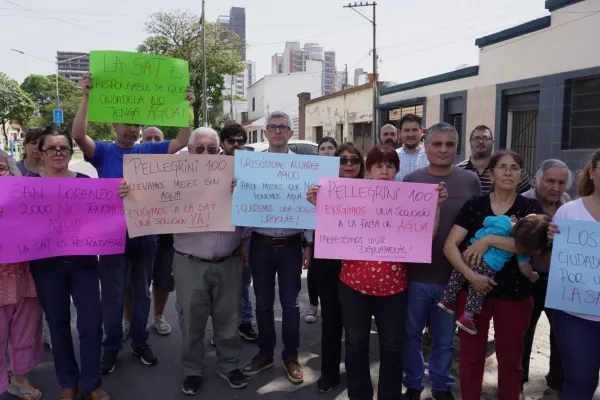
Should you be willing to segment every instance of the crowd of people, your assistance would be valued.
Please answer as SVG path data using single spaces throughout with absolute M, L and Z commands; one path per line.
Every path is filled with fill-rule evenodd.
M 205 377 L 205 330 L 210 316 L 214 330 L 218 375 L 236 390 L 246 387 L 250 378 L 274 366 L 277 337 L 274 309 L 277 288 L 282 311 L 281 356 L 286 378 L 295 385 L 305 381 L 298 355 L 301 348 L 299 295 L 303 268 L 308 269 L 307 281 L 311 305 L 305 315 L 306 322 L 315 322 L 321 307 L 321 374 L 315 387 L 324 393 L 341 384 L 342 342 L 345 346 L 346 383 L 350 400 L 374 399 L 370 370 L 369 345 L 373 317 L 381 350 L 377 395 L 379 399 L 420 399 L 424 386 L 423 336 L 427 326 L 432 346 L 427 365 L 434 400 L 450 400 L 457 380 L 451 374 L 456 326 L 460 337 L 460 390 L 463 400 L 481 399 L 489 328 L 493 319 L 498 373 L 498 398 L 504 400 L 524 399 L 523 386 L 529 379 L 529 365 L 536 326 L 543 311 L 551 323 L 551 353 L 544 399 L 593 399 L 600 369 L 600 318 L 544 308 L 552 241 L 560 233 L 552 218 L 600 222 L 600 150 L 596 152 L 578 176 L 576 201 L 566 193 L 575 179 L 568 167 L 559 160 L 544 160 L 532 180 L 520 155 L 510 151 L 495 151 L 492 130 L 482 124 L 469 133 L 470 158 L 456 165 L 459 136 L 452 124 L 435 123 L 424 132 L 419 116 L 406 114 L 397 126 L 389 124 L 381 127 L 378 144 L 365 155 L 351 143 L 338 144 L 333 137 L 323 137 L 318 144 L 319 156 L 339 156 L 339 177 L 434 184 L 439 192 L 430 263 L 317 259 L 313 253 L 315 232 L 295 229 L 237 227 L 233 232 L 204 232 L 127 238 L 124 254 L 100 256 L 63 256 L 12 264 L 0 264 L 0 345 L 7 349 L 7 357 L 0 357 L 0 389 L 25 400 L 40 400 L 43 394 L 26 377 L 43 356 L 44 319 L 48 325 L 61 400 L 87 399 L 109 400 L 112 396 L 103 389 L 101 376 L 115 372 L 124 340 L 130 337 L 132 352 L 146 366 L 158 365 L 159 357 L 148 343 L 150 329 L 167 336 L 172 328 L 163 315 L 170 292 L 174 291 L 181 335 L 182 392 L 190 396 L 200 393 Z M 141 125 L 114 123 L 116 138 L 112 144 L 95 141 L 86 135 L 90 75 L 82 79 L 83 98 L 70 134 L 57 127 L 28 131 L 25 141 L 25 158 L 17 163 L 7 153 L 0 153 L 0 176 L 90 178 L 68 168 L 76 143 L 101 178 L 123 178 L 124 154 L 173 154 L 185 148 L 192 157 L 218 153 L 228 156 L 243 150 L 249 136 L 241 125 L 229 124 L 218 132 L 210 128 L 181 128 L 177 139 L 167 141 L 158 127 L 145 128 L 139 144 Z M 287 145 L 293 134 L 291 118 L 278 110 L 267 117 L 265 133 L 271 153 L 293 154 Z M 76 360 L 70 322 L 71 300 L 77 311 L 80 363 Z M 243 365 L 240 337 L 257 344 L 257 355 Z M 305 199 L 317 205 L 319 186 L 309 187 Z M 118 186 L 121 197 L 129 196 L 128 181 Z M 255 296 L 255 316 L 249 296 L 251 281 Z M 194 103 L 193 93 L 188 91 L 186 99 Z

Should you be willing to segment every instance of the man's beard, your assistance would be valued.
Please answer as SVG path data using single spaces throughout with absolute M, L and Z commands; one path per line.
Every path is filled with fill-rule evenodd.
M 413 150 L 417 149 L 420 144 L 421 143 L 417 141 L 413 144 L 402 143 L 404 147 L 409 150 Z
M 397 147 L 397 141 L 396 141 L 392 139 L 387 139 L 383 144 L 385 145 L 389 145 L 395 148 Z
M 472 154 L 472 158 L 476 160 L 486 159 L 487 158 L 491 157 L 492 153 L 492 149 L 488 150 L 474 151 Z

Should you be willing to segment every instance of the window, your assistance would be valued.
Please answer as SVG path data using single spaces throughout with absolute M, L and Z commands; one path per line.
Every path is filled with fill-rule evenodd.
M 297 146 L 298 152 L 298 154 L 309 155 L 317 155 L 318 151 L 316 146 L 311 144 L 298 144 Z
M 600 147 L 600 76 L 592 76 L 590 77 L 578 78 L 565 81 L 565 98 L 563 128 L 563 143 L 562 148 L 581 149 L 595 149 Z
M 458 134 L 457 154 L 462 154 L 462 140 L 465 122 L 464 115 L 464 109 L 466 106 L 465 99 L 462 95 L 457 97 L 451 97 L 443 100 L 443 121 L 454 126 Z
M 389 111 L 389 116 L 388 120 L 393 121 L 400 120 L 404 115 L 409 114 L 414 114 L 422 118 L 423 116 L 423 105 L 418 105 L 414 106 L 406 107 L 395 109 Z
M 252 101 L 252 111 L 255 111 L 255 99 L 253 96 Z
M 322 126 L 318 126 L 314 128 L 315 130 L 315 141 L 318 142 L 323 138 L 323 128 Z
M 256 143 L 257 141 L 257 131 L 253 131 L 252 135 L 253 139 L 253 143 Z

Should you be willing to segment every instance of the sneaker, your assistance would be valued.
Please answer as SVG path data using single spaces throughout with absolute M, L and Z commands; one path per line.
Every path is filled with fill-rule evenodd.
M 270 368 L 274 365 L 274 361 L 273 357 L 269 357 L 258 355 L 253 358 L 251 362 L 242 369 L 242 373 L 247 377 L 251 377 L 256 375 L 264 370 Z
M 317 384 L 317 390 L 321 393 L 327 393 L 335 386 L 339 384 L 340 384 L 340 379 L 339 375 L 336 379 L 330 379 L 324 376 L 322 376 L 318 379 Z
M 165 336 L 170 334 L 172 330 L 170 325 L 167 322 L 163 315 L 156 315 L 158 316 L 154 316 L 151 323 L 151 328 L 152 326 L 156 330 L 158 334 Z
M 418 389 L 414 388 L 408 388 L 404 394 L 403 399 L 406 400 L 420 400 L 422 391 Z
M 436 400 L 454 400 L 454 398 L 451 392 L 450 391 L 444 392 L 439 392 L 433 391 L 432 394 L 433 399 Z
M 460 316 L 456 322 L 456 325 L 463 330 L 468 333 L 472 335 L 476 335 L 477 334 L 477 330 L 473 321 L 468 319 L 463 315 L 461 316 Z
M 49 327 L 45 324 L 44 323 L 43 330 L 43 343 L 49 346 L 50 349 L 52 349 L 52 342 Z
M 315 323 L 317 319 L 318 311 L 318 306 L 316 306 L 310 305 L 307 311 L 306 311 L 304 319 L 305 319 L 305 322 L 310 323 Z
M 142 363 L 149 366 L 155 365 L 159 362 L 159 358 L 153 352 L 151 348 L 148 344 L 143 344 L 133 349 L 132 353 L 139 358 Z
M 245 339 L 249 341 L 256 341 L 258 337 L 258 334 L 254 328 L 252 324 L 253 323 L 247 322 L 249 323 L 241 323 L 238 328 L 238 335 Z
M 455 314 L 455 306 L 442 300 L 437 304 L 437 306 L 450 314 Z
M 219 373 L 219 376 L 227 381 L 230 386 L 235 389 L 245 388 L 248 384 L 247 379 L 239 368 L 234 370 L 229 372 L 225 374 L 223 373 Z
M 103 375 L 111 374 L 115 369 L 118 354 L 118 350 L 105 350 L 101 360 L 100 365 L 100 373 Z
M 123 320 L 122 323 L 122 341 L 124 341 L 129 337 L 131 325 L 129 321 Z
M 187 395 L 196 395 L 199 393 L 203 383 L 203 378 L 200 376 L 186 376 L 181 388 L 182 392 Z
M 299 384 L 303 383 L 303 372 L 301 367 L 296 357 L 291 357 L 284 361 L 284 368 L 286 372 L 288 379 L 291 382 L 295 384 Z

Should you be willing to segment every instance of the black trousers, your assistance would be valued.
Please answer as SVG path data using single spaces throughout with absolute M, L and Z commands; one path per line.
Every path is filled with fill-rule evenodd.
M 374 394 L 370 376 L 369 345 L 371 325 L 371 317 L 374 316 L 377 326 L 380 351 L 380 360 L 378 394 L 378 400 L 396 400 L 402 398 L 404 328 L 408 302 L 408 297 L 406 291 L 391 296 L 372 296 L 363 294 L 340 282 L 339 293 L 340 302 L 342 307 L 342 318 L 345 331 L 346 359 L 346 366 L 348 386 L 348 395 L 350 400 L 372 400 Z
M 549 371 L 546 376 L 547 386 L 562 393 L 565 376 L 560 353 L 552 327 L 552 310 L 544 308 L 548 281 L 548 273 L 540 273 L 540 278 L 533 286 L 534 308 L 531 318 L 529 328 L 525 336 L 525 344 L 522 362 L 523 372 L 523 376 L 522 385 L 529 381 L 529 370 L 532 347 L 535 335 L 536 326 L 543 312 L 545 312 L 551 327 L 550 334 L 550 354 Z
M 321 316 L 322 322 L 321 345 L 321 376 L 324 378 L 334 382 L 339 380 L 340 374 L 341 353 L 342 345 L 342 334 L 343 328 L 340 302 L 338 293 L 339 287 L 339 275 L 341 268 L 341 260 L 313 259 L 309 271 L 309 275 L 312 279 L 313 286 L 321 300 Z
M 315 306 L 319 306 L 319 296 L 317 286 L 314 275 L 314 269 L 309 267 L 307 274 L 307 287 L 309 298 L 310 305 Z M 310 263 L 314 262 L 314 258 Z M 327 260 L 322 260 L 325 261 Z

